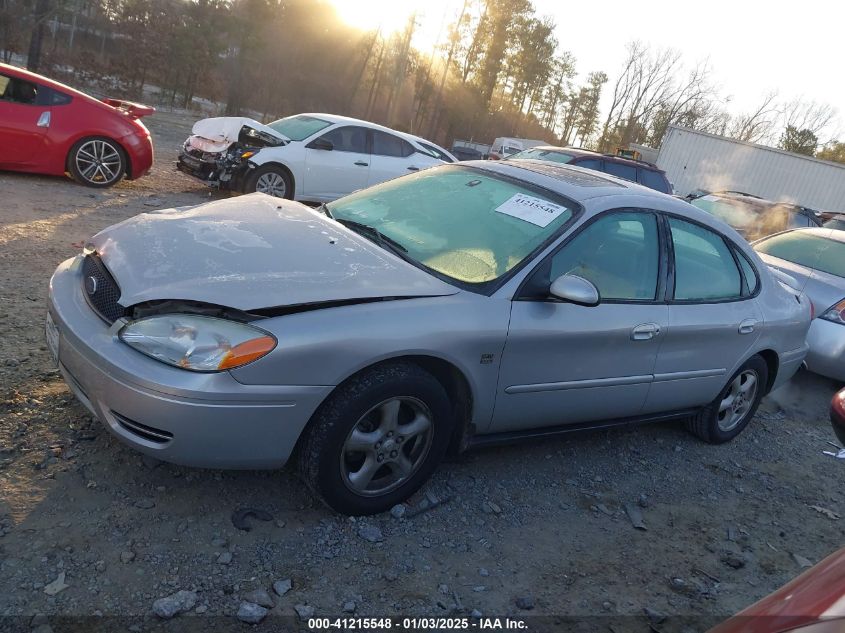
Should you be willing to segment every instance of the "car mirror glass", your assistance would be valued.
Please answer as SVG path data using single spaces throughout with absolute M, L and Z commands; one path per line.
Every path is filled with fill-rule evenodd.
M 594 284 L 588 280 L 582 277 L 569 274 L 565 274 L 560 276 L 553 281 L 549 289 L 549 294 L 553 297 L 567 302 L 589 307 L 593 307 L 599 305 L 600 301 L 600 295 L 598 290 Z

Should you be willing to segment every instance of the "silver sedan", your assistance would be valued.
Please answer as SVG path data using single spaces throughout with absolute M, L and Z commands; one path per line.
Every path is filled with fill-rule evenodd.
M 763 395 L 788 380 L 805 359 L 809 302 L 780 282 L 737 233 L 717 219 L 681 201 L 597 172 L 533 161 L 495 163 L 481 161 L 434 168 L 363 190 L 317 209 L 257 193 L 185 209 L 141 214 L 91 237 L 83 253 L 61 264 L 51 279 L 47 339 L 69 388 L 115 436 L 142 452 L 179 464 L 232 468 L 275 468 L 294 457 L 306 484 L 331 507 L 343 513 L 364 514 L 382 511 L 410 495 L 426 480 L 446 453 L 480 444 L 551 435 L 587 428 L 677 418 L 707 443 L 727 442 L 746 427 Z
M 767 264 L 791 276 L 798 281 L 799 286 L 812 302 L 814 317 L 808 335 L 809 351 L 806 360 L 807 368 L 814 372 L 845 383 L 845 230 L 825 227 L 819 228 L 798 229 L 779 233 L 756 242 L 753 247 Z

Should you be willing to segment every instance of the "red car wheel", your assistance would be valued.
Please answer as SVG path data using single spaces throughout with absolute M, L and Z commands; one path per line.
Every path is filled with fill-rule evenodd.
M 126 155 L 120 145 L 110 139 L 103 137 L 89 137 L 81 140 L 74 144 L 68 156 L 68 169 L 75 180 L 83 185 L 102 188 L 111 186 L 120 180 L 126 172 Z

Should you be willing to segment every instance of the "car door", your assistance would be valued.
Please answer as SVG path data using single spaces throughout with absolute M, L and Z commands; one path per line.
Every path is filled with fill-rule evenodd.
M 428 159 L 421 154 L 407 141 L 395 135 L 379 130 L 372 130 L 372 160 L 368 177 L 368 185 L 373 185 L 403 175 L 415 172 L 425 168 L 437 161 L 433 159 Z
M 330 201 L 367 186 L 367 180 L 370 167 L 369 130 L 364 127 L 351 125 L 334 128 L 306 144 L 305 153 L 305 175 L 300 196 L 323 201 Z
M 644 411 L 648 413 L 696 407 L 709 403 L 718 395 L 739 363 L 746 358 L 759 335 L 763 320 L 762 313 L 754 299 L 758 282 L 754 267 L 720 233 L 682 218 L 667 216 L 666 223 L 670 246 L 670 270 L 667 287 L 669 318 L 668 329 L 655 366 L 655 376 Z
M 0 72 L 0 147 L 14 148 L 14 151 L 0 152 L 0 166 L 13 168 L 39 165 L 42 161 L 51 117 L 49 105 L 41 105 L 40 93 L 43 89 L 37 84 Z
M 492 429 L 497 432 L 533 427 L 562 425 L 639 415 L 647 396 L 658 352 L 668 322 L 668 307 L 663 301 L 665 258 L 661 254 L 658 215 L 650 212 L 616 211 L 598 216 L 537 267 L 512 303 L 510 327 L 502 359 Z M 549 298 L 550 282 L 563 274 L 574 274 L 593 281 L 602 297 L 599 306 L 586 307 Z

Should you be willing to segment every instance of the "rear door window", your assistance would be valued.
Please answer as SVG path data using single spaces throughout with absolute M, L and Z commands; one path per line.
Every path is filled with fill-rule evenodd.
M 576 166 L 599 171 L 603 171 L 603 161 L 600 159 L 586 158 L 588 159 L 577 159 L 571 162 Z
M 721 236 L 700 226 L 675 218 L 669 218 L 669 223 L 674 252 L 675 270 L 674 299 L 681 301 L 717 301 L 738 298 L 743 294 L 740 272 L 731 251 Z
M 373 130 L 373 154 L 392 157 L 407 157 L 414 153 L 414 149 L 412 145 L 403 139 L 391 134 L 377 130 Z

